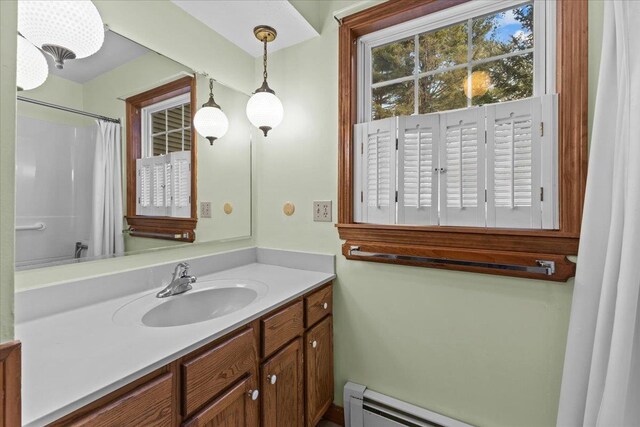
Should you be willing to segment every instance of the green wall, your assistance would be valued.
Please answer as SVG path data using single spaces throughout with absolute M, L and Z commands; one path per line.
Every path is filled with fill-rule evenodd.
M 342 387 L 347 380 L 363 383 L 375 390 L 477 425 L 506 426 L 550 426 L 555 424 L 573 285 L 573 281 L 563 284 L 459 272 L 349 261 L 340 255 L 341 242 L 332 223 L 312 223 L 312 200 L 333 200 L 335 220 L 337 193 L 337 65 L 338 27 L 325 3 L 319 2 L 315 12 L 307 5 L 298 8 L 302 14 L 312 14 L 310 21 L 317 22 L 317 14 L 325 13 L 320 37 L 269 55 L 269 82 L 285 106 L 284 122 L 257 145 L 257 241 L 259 246 L 334 253 L 337 257 L 337 277 L 335 292 L 335 402 L 342 405 Z M 601 36 L 597 26 L 603 5 L 593 2 L 591 12 L 592 29 L 590 37 L 595 46 Z M 296 214 L 290 218 L 282 214 L 282 203 L 288 200 L 296 203 Z M 344 8 L 348 2 L 331 2 L 330 12 Z M 592 76 L 598 66 L 593 54 L 590 69 Z M 257 78 L 262 66 L 258 58 L 255 65 Z M 595 89 L 595 79 L 591 78 L 590 87 Z
M 15 76 L 16 60 L 17 3 L 13 1 L 0 1 L 0 174 L 0 343 L 13 339 L 13 304 L 14 282 L 13 272 L 14 260 L 14 226 L 15 206 L 14 202 L 15 184 L 15 138 L 16 104 L 14 96 L 16 84 Z

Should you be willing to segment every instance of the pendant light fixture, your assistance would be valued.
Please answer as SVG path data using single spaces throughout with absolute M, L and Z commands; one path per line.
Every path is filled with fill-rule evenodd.
M 104 40 L 104 25 L 97 9 L 90 0 L 53 1 L 31 0 L 20 0 L 18 4 L 18 31 L 29 41 L 52 56 L 58 69 L 62 69 L 65 60 L 89 57 L 100 49 Z
M 18 91 L 35 89 L 44 83 L 48 76 L 49 71 L 46 59 L 41 51 L 21 36 L 18 34 L 17 41 L 16 81 Z
M 215 140 L 224 136 L 228 129 L 229 123 L 226 115 L 218 104 L 214 101 L 213 92 L 213 79 L 209 79 L 210 94 L 209 99 L 196 113 L 194 117 L 194 127 L 199 134 L 209 140 L 209 141 L 212 146 Z
M 276 127 L 282 121 L 283 115 L 283 107 L 281 102 L 277 97 L 272 89 L 268 86 L 267 79 L 267 43 L 273 41 L 277 35 L 276 30 L 271 27 L 262 25 L 254 28 L 254 36 L 264 44 L 263 59 L 263 82 L 260 88 L 256 90 L 247 103 L 246 112 L 251 123 L 263 131 L 266 138 L 268 131 Z

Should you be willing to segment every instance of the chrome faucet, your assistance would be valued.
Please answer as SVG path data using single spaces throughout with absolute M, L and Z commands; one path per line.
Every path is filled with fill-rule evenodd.
M 183 262 L 176 265 L 171 283 L 164 288 L 164 289 L 157 293 L 157 298 L 163 298 L 184 293 L 192 289 L 191 284 L 196 282 L 197 278 L 194 276 L 189 276 L 189 264 L 184 262 Z

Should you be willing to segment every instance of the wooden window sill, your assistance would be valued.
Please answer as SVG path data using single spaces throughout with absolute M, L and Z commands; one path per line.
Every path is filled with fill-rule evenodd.
M 578 236 L 551 230 L 525 230 L 448 227 L 425 227 L 366 224 L 337 224 L 340 238 L 346 241 L 342 248 L 343 254 L 347 259 L 428 267 L 512 276 L 564 282 L 575 275 L 575 264 L 567 259 L 567 255 L 577 254 Z M 351 246 L 359 246 L 361 251 L 434 258 L 439 258 L 492 263 L 536 266 L 539 259 L 555 262 L 555 272 L 551 275 L 469 266 L 456 266 L 433 263 L 426 265 L 420 262 L 363 257 L 348 254 Z
M 189 242 L 190 243 L 195 242 L 195 230 L 197 223 L 197 218 L 156 217 L 142 216 L 127 216 L 126 219 L 130 229 L 130 236 Z

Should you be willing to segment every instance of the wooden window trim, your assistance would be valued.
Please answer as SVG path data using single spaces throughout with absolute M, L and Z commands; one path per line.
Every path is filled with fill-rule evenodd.
M 127 214 L 126 219 L 128 224 L 131 228 L 130 235 L 134 236 L 191 242 L 195 241 L 195 230 L 197 222 L 197 149 L 196 132 L 193 126 L 193 119 L 196 108 L 196 78 L 187 76 L 128 98 L 126 100 L 127 136 Z M 190 92 L 191 110 L 191 218 L 182 218 L 162 216 L 144 216 L 136 215 L 136 190 L 137 186 L 136 159 L 140 158 L 142 152 L 141 129 L 141 109 L 147 106 Z
M 461 227 L 384 225 L 355 223 L 353 205 L 353 127 L 357 122 L 357 41 L 359 37 L 397 24 L 464 3 L 470 0 L 391 0 L 344 18 L 339 29 L 339 139 L 338 190 L 338 230 L 340 239 L 347 241 L 343 244 L 343 254 L 346 258 L 390 263 L 420 265 L 401 261 L 365 258 L 348 254 L 350 246 L 359 246 L 362 251 L 504 263 L 513 263 L 515 254 L 520 264 L 535 265 L 538 259 L 555 260 L 557 272 L 548 277 L 524 272 L 481 269 L 474 267 L 429 265 L 434 267 L 563 281 L 575 275 L 575 265 L 566 257 L 577 254 L 586 180 L 588 152 L 587 125 L 588 104 L 587 21 L 588 0 L 558 0 L 557 5 L 557 44 L 556 89 L 559 99 L 558 160 L 560 222 L 558 230 L 534 230 Z

